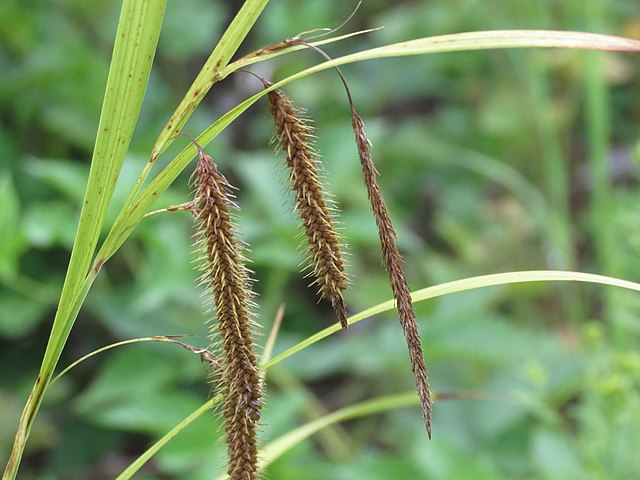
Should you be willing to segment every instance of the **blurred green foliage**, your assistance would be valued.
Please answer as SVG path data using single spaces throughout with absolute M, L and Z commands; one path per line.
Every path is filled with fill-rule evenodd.
M 561 268 L 596 272 L 638 281 L 640 240 L 638 177 L 640 60 L 632 55 L 606 54 L 597 78 L 585 74 L 593 55 L 572 51 L 506 51 L 380 60 L 343 68 L 372 140 L 381 183 L 396 224 L 411 286 L 415 289 L 473 275 L 513 270 Z M 428 443 L 417 407 L 350 423 L 333 432 L 345 441 L 344 451 L 335 451 L 335 435 L 304 442 L 269 468 L 270 479 L 564 479 L 568 478 L 627 479 L 640 475 L 640 320 L 640 298 L 634 293 L 604 291 L 602 287 L 531 284 L 458 294 L 417 305 L 433 390 L 487 392 L 488 400 L 438 401 L 434 415 L 434 440 Z M 6 0 L 0 4 L 0 386 L 0 459 L 5 460 L 17 421 L 43 352 L 72 244 L 96 128 L 119 5 L 115 1 L 49 2 Z M 204 401 L 210 388 L 197 357 L 176 346 L 139 344 L 112 351 L 81 365 L 52 389 L 34 428 L 20 479 L 111 479 L 145 448 Z M 189 342 L 203 347 L 207 342 L 193 262 L 190 214 L 180 212 L 149 217 L 105 268 L 87 299 L 62 360 L 62 366 L 107 343 L 139 336 L 191 333 Z M 240 191 L 241 231 L 251 245 L 261 323 L 267 333 L 279 303 L 287 307 L 276 353 L 334 321 L 330 307 L 317 301 L 298 269 L 302 260 L 296 223 L 285 195 L 281 163 L 268 143 L 272 128 L 263 103 L 242 117 L 207 149 Z M 362 399 L 413 388 L 404 341 L 394 316 L 368 321 L 305 350 L 273 371 L 262 433 L 269 440 L 308 419 L 314 395 L 329 411 Z M 347 29 L 385 26 L 383 30 L 328 47 L 331 56 L 416 37 L 475 30 L 530 28 L 592 30 L 640 38 L 640 14 L 635 0 L 609 0 L 594 18 L 589 8 L 600 0 L 434 0 L 427 2 L 366 0 Z M 329 183 L 342 210 L 343 231 L 350 248 L 353 285 L 346 299 L 352 313 L 391 297 L 358 165 L 344 92 L 332 71 L 293 83 L 287 90 L 314 117 Z M 154 71 L 114 204 L 121 206 L 156 137 L 240 2 L 187 0 L 169 2 Z M 206 479 L 220 471 L 224 446 L 215 443 L 218 419 L 202 418 L 159 453 L 139 478 Z M 280 0 L 269 4 L 242 53 L 310 29 L 338 25 L 352 7 L 342 2 Z M 607 161 L 611 189 L 605 229 L 593 228 L 593 196 L 608 185 L 592 181 L 590 155 L 593 132 L 588 129 L 589 82 L 603 81 L 608 95 L 601 115 L 608 115 Z M 236 75 L 217 85 L 184 129 L 194 135 L 260 86 L 251 76 Z M 313 52 L 300 52 L 254 67 L 264 76 L 276 79 L 321 59 Z M 187 172 L 158 203 L 158 208 L 188 200 Z M 596 245 L 605 233 L 615 237 L 614 262 L 606 263 Z

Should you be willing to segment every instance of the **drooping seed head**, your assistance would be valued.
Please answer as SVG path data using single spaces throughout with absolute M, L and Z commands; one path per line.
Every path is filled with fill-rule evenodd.
M 288 169 L 291 189 L 295 197 L 295 208 L 302 222 L 305 235 L 307 239 L 309 256 L 314 279 L 314 283 L 318 285 L 320 295 L 331 302 L 343 329 L 348 327 L 346 309 L 343 298 L 343 292 L 348 286 L 348 280 L 344 266 L 341 239 L 334 224 L 334 216 L 335 206 L 326 193 L 319 170 L 319 157 L 311 145 L 314 130 L 309 123 L 294 106 L 290 98 L 280 90 L 269 91 L 268 96 L 275 125 L 275 138 L 286 155 L 286 164 Z M 265 86 L 271 85 L 265 82 Z
M 428 435 L 431 439 L 431 422 L 432 402 L 428 376 L 423 353 L 422 345 L 409 288 L 404 273 L 403 263 L 401 255 L 396 244 L 396 233 L 391 222 L 385 202 L 377 182 L 378 173 L 373 162 L 370 149 L 370 142 L 365 133 L 363 121 L 352 105 L 352 126 L 354 131 L 364 179 L 378 231 L 384 266 L 388 273 L 391 287 L 396 304 L 408 349 L 411 367 L 414 374 L 417 393 L 420 399 L 423 414 Z

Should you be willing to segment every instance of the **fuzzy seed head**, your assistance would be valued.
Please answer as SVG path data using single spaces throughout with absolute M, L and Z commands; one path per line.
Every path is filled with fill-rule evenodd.
M 420 399 L 423 414 L 428 435 L 431 439 L 431 423 L 432 401 L 427 371 L 424 359 L 422 345 L 409 288 L 404 273 L 402 258 L 396 244 L 397 236 L 389 216 L 385 202 L 377 182 L 378 173 L 373 162 L 370 149 L 370 142 L 365 134 L 363 121 L 352 107 L 352 125 L 355 135 L 364 179 L 378 230 L 381 247 L 383 262 L 388 274 L 392 291 L 394 296 L 409 353 L 411 367 L 414 374 L 417 392 Z
M 257 425 L 262 405 L 261 379 L 252 339 L 252 295 L 242 245 L 236 238 L 230 208 L 234 205 L 230 197 L 230 186 L 227 181 L 218 171 L 212 159 L 201 151 L 194 179 L 196 194 L 194 202 L 198 227 L 197 242 L 203 250 L 202 279 L 212 297 L 217 321 L 210 326 L 213 348 L 220 360 L 219 385 L 224 398 L 223 412 L 228 454 L 228 475 L 233 480 L 255 480 L 257 476 Z
M 271 112 L 275 121 L 275 138 L 286 155 L 286 164 L 289 172 L 290 186 L 295 196 L 295 208 L 302 222 L 308 245 L 308 251 L 313 272 L 314 283 L 318 285 L 320 295 L 331 303 L 344 330 L 348 327 L 346 309 L 343 298 L 343 292 L 348 286 L 348 281 L 341 252 L 342 246 L 340 237 L 335 227 L 332 211 L 335 211 L 335 205 L 326 194 L 319 171 L 319 157 L 312 147 L 313 128 L 302 116 L 300 111 L 295 108 L 290 98 L 278 89 L 268 92 L 268 97 L 271 107 Z

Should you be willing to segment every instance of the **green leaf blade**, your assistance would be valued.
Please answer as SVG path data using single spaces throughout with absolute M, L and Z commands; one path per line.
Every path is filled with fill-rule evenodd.
M 270 91 L 315 73 L 349 63 L 380 58 L 447 52 L 507 48 L 565 48 L 637 52 L 640 51 L 640 41 L 621 37 L 588 33 L 538 30 L 511 30 L 505 31 L 472 32 L 424 38 L 384 46 L 344 56 L 319 64 L 290 76 L 255 94 L 227 112 L 197 137 L 198 143 L 204 147 L 247 109 Z M 101 249 L 99 257 L 107 259 L 114 254 L 150 209 L 155 201 L 170 185 L 196 154 L 196 148 L 190 145 L 177 155 L 127 208 L 120 214 Z M 241 60 L 220 71 L 226 76 L 233 72 L 231 67 L 240 68 L 256 60 L 251 57 L 249 61 Z M 171 135 L 163 133 L 156 143 L 154 155 L 159 154 Z M 336 37 L 335 42 L 345 37 Z
M 233 56 L 263 10 L 266 6 L 269 0 L 247 0 L 225 32 L 173 114 L 158 137 L 153 148 L 150 161 L 153 162 L 166 148 L 173 137 L 178 133 L 215 82 L 219 79 L 219 74 Z
M 3 476 L 4 480 L 15 478 L 28 436 L 44 394 L 77 314 L 76 304 L 94 253 L 116 182 L 138 118 L 161 27 L 166 0 L 152 1 L 124 0 L 121 11 L 90 171 L 76 236 L 60 300 L 38 378 L 23 412 L 16 434 L 12 451 Z
M 571 281 L 606 285 L 640 292 L 640 284 L 616 278 L 580 272 L 560 271 L 522 271 L 486 275 L 449 282 L 415 291 L 411 294 L 414 303 L 441 296 L 486 287 L 528 282 L 553 281 Z M 345 407 L 306 424 L 283 435 L 266 446 L 262 451 L 260 469 L 264 468 L 295 445 L 320 430 L 334 423 L 401 407 L 420 404 L 414 391 L 408 393 L 383 397 Z M 117 480 L 128 479 L 161 448 L 197 418 L 206 412 L 211 402 L 219 401 L 219 395 L 202 406 L 168 433 L 125 470 Z M 265 371 L 307 347 L 341 330 L 340 325 L 336 324 L 313 335 L 262 365 L 261 369 Z M 353 324 L 365 319 L 394 308 L 394 300 L 388 300 L 365 310 L 349 318 L 349 324 Z M 218 479 L 227 478 L 223 473 Z
M 487 287 L 531 282 L 570 281 L 606 285 L 640 292 L 640 284 L 633 282 L 606 276 L 581 272 L 559 271 L 519 271 L 485 275 L 457 280 L 414 291 L 411 296 L 414 303 L 450 294 Z M 332 325 L 306 339 L 282 353 L 276 356 L 262 367 L 265 370 L 281 362 L 298 352 L 340 330 L 340 325 Z M 365 310 L 349 318 L 347 322 L 351 325 L 370 317 L 394 309 L 394 300 L 388 300 Z

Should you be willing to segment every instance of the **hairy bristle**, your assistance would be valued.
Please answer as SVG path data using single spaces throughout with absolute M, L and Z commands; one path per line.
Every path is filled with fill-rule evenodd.
M 257 429 L 262 403 L 261 382 L 257 356 L 254 352 L 252 337 L 251 298 L 250 283 L 241 244 L 235 237 L 230 206 L 234 205 L 229 194 L 230 185 L 218 171 L 211 157 L 201 152 L 195 175 L 196 196 L 193 204 L 197 210 L 198 242 L 203 248 L 202 280 L 213 297 L 217 321 L 210 326 L 212 341 L 220 359 L 220 370 L 218 377 L 224 400 L 223 412 L 228 454 L 228 475 L 233 480 L 253 480 L 257 478 Z
M 336 207 L 325 193 L 318 170 L 318 156 L 311 146 L 312 128 L 293 105 L 289 97 L 280 90 L 272 90 L 268 95 L 275 124 L 275 135 L 286 154 L 286 163 L 289 171 L 290 187 L 294 192 L 296 210 L 301 220 L 308 243 L 308 250 L 315 279 L 314 283 L 318 285 L 321 297 L 330 300 L 343 329 L 348 329 L 347 316 L 342 292 L 348 287 L 348 281 L 341 252 L 342 245 L 334 224 L 332 212 Z
M 370 143 L 364 131 L 363 121 L 352 107 L 352 125 L 355 133 L 357 146 L 368 195 L 377 226 L 381 246 L 383 262 L 388 274 L 393 294 L 396 301 L 399 317 L 404 333 L 409 353 L 411 366 L 415 379 L 417 392 L 420 399 L 428 435 L 431 439 L 431 418 L 432 402 L 427 371 L 424 359 L 422 345 L 409 288 L 404 274 L 402 258 L 396 244 L 396 234 L 391 221 L 381 192 L 376 179 L 378 173 L 373 163 L 370 150 Z

